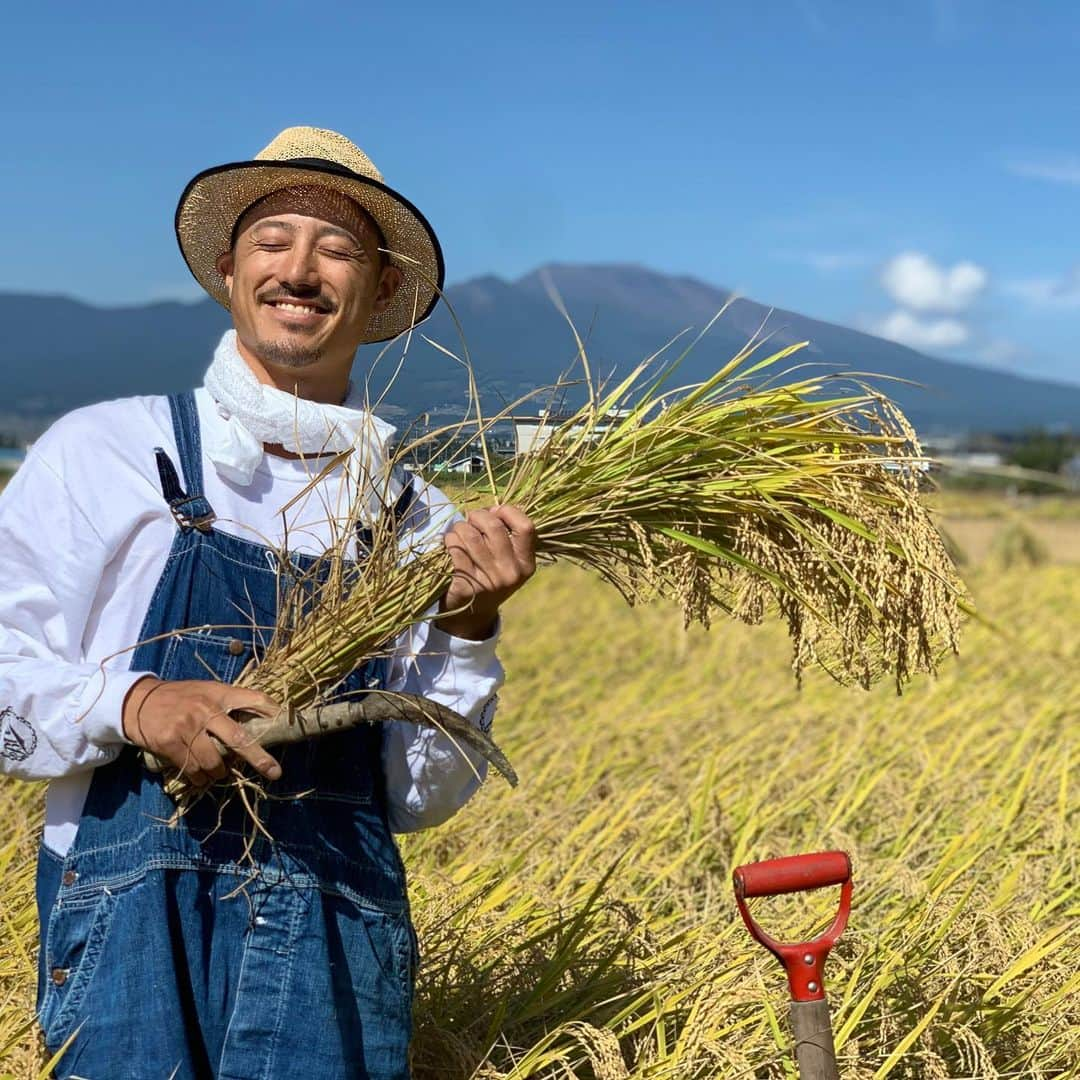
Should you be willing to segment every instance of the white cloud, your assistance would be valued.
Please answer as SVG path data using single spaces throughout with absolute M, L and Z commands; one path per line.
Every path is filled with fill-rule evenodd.
M 1080 263 L 1060 278 L 1040 277 L 1005 282 L 1004 289 L 1008 294 L 1021 298 L 1036 307 L 1047 308 L 1072 309 L 1080 308 Z
M 1072 155 L 1014 161 L 1008 164 L 1008 170 L 1018 176 L 1069 185 L 1080 185 L 1080 156 Z
M 989 280 L 987 270 L 969 261 L 960 262 L 950 267 L 941 266 L 928 256 L 919 252 L 905 252 L 894 257 L 882 268 L 881 285 L 895 302 L 912 311 L 948 314 L 957 314 L 967 309 L 985 288 Z
M 941 349 L 954 347 L 966 343 L 970 336 L 969 328 L 963 321 L 953 318 L 922 318 L 905 310 L 897 310 L 869 325 L 870 331 L 882 337 L 916 349 Z

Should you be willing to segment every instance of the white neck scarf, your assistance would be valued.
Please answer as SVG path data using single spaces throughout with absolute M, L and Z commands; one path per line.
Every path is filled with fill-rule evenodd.
M 260 383 L 237 349 L 235 329 L 223 334 L 203 383 L 216 402 L 222 421 L 203 433 L 203 447 L 223 477 L 243 487 L 250 484 L 264 453 L 264 444 L 280 444 L 285 450 L 300 454 L 316 454 L 354 449 L 353 464 L 372 478 L 379 475 L 385 462 L 387 443 L 397 429 L 366 410 L 363 395 L 350 383 L 348 394 L 341 406 L 314 402 Z

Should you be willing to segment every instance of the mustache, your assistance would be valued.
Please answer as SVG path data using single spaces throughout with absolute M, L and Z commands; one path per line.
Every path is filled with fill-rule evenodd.
M 333 302 L 319 294 L 310 295 L 294 292 L 273 291 L 257 297 L 260 303 L 289 302 L 301 302 L 313 305 L 322 313 L 332 313 L 336 310 L 336 306 Z

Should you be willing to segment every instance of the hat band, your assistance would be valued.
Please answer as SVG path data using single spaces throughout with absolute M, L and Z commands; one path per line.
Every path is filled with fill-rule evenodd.
M 339 163 L 328 159 L 305 157 L 281 159 L 274 161 L 267 161 L 267 164 L 276 164 L 295 165 L 301 167 L 313 167 L 322 171 L 331 172 L 350 179 L 369 180 L 374 179 L 354 171 Z
M 315 158 L 295 158 L 281 161 L 267 162 L 276 166 L 299 167 L 305 169 L 317 168 L 320 173 L 330 172 L 352 180 L 365 181 L 369 179 L 331 161 Z M 384 231 L 378 222 L 372 215 L 357 204 L 355 200 L 337 189 L 315 184 L 322 190 L 333 193 L 355 208 L 370 224 L 374 231 L 378 248 L 383 251 L 388 249 Z M 237 218 L 232 228 L 229 241 L 229 249 L 234 248 L 238 237 L 251 211 L 289 189 L 283 189 L 263 196 L 245 208 Z M 325 213 L 312 210 L 314 216 L 326 217 Z M 309 212 L 298 207 L 296 212 L 303 213 Z M 296 187 L 305 186 L 297 183 Z

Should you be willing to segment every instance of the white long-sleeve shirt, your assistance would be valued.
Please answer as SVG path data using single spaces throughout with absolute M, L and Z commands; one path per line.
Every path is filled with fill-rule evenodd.
M 177 528 L 161 493 L 153 449 L 161 445 L 180 468 L 168 402 L 163 396 L 120 399 L 80 409 L 62 418 L 36 443 L 0 498 L 0 772 L 26 779 L 49 779 L 44 843 L 62 855 L 73 841 L 94 768 L 115 759 L 126 741 L 121 726 L 122 705 L 129 688 L 145 673 L 129 670 L 130 659 Z M 204 491 L 218 518 L 214 527 L 255 542 L 303 552 L 321 554 L 330 539 L 325 507 L 340 501 L 340 473 L 333 473 L 283 515 L 281 510 L 311 482 L 312 464 L 265 454 L 251 484 L 242 488 L 223 478 L 203 453 Z M 402 722 L 384 725 L 383 757 L 391 827 L 399 833 L 437 825 L 458 810 L 477 790 L 487 764 L 432 729 Z M 495 654 L 495 637 L 479 643 L 452 637 L 423 621 L 397 639 L 388 689 L 416 693 L 446 705 L 487 731 L 504 674 Z M 439 491 L 426 485 L 417 492 L 429 509 L 422 533 L 408 538 L 413 551 L 434 545 L 457 516 Z M 195 395 L 203 431 L 222 422 L 212 398 L 201 388 Z

